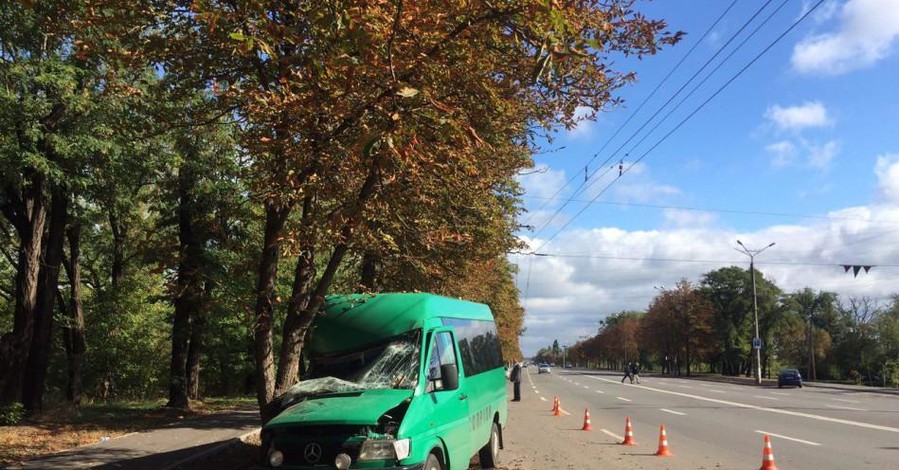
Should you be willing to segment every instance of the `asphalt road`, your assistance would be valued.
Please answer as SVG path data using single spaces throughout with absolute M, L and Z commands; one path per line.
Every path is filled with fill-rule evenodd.
M 624 434 L 625 418 L 630 416 L 637 442 L 651 454 L 658 446 L 660 424 L 665 425 L 669 449 L 675 456 L 654 461 L 640 460 L 640 467 L 682 469 L 707 468 L 759 468 L 762 460 L 764 433 L 770 434 L 776 464 L 781 468 L 799 470 L 899 468 L 899 395 L 870 393 L 856 387 L 836 388 L 811 387 L 778 389 L 776 385 L 753 385 L 709 382 L 658 376 L 643 376 L 641 385 L 621 384 L 621 374 L 560 369 L 554 369 L 552 374 L 536 374 L 536 368 L 529 368 L 523 385 L 542 403 L 550 407 L 554 396 L 560 397 L 566 420 L 581 422 L 584 408 L 589 407 L 594 431 L 605 437 L 604 445 L 619 442 Z M 584 451 L 578 447 L 579 435 L 569 441 L 572 449 L 560 449 L 564 454 Z M 618 452 L 618 462 L 627 453 Z M 610 458 L 606 452 L 596 458 Z M 556 445 L 567 445 L 565 439 Z

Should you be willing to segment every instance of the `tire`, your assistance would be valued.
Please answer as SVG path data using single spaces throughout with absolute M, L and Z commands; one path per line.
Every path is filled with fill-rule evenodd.
M 443 470 L 443 466 L 440 460 L 434 453 L 430 453 L 427 458 L 423 467 L 423 470 Z
M 489 441 L 480 449 L 479 454 L 480 467 L 484 469 L 491 468 L 495 468 L 499 462 L 500 437 L 498 423 L 493 422 Z

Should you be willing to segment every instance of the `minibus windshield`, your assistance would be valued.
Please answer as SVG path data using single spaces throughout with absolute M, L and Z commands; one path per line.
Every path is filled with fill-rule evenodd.
M 347 351 L 332 355 L 311 357 L 310 370 L 312 378 L 333 378 L 352 383 L 355 387 L 347 386 L 346 389 L 373 389 L 386 388 L 413 389 L 417 384 L 419 367 L 420 345 L 420 330 L 413 331 L 355 350 Z

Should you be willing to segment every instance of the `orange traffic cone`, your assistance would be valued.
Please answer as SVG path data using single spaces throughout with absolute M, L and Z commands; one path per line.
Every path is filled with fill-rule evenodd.
M 762 465 L 760 470 L 777 470 L 774 458 L 769 435 L 765 433 L 764 440 L 765 446 L 763 450 L 763 456 Z
M 629 417 L 627 417 L 626 420 L 625 437 L 621 445 L 633 446 L 637 445 L 634 438 L 631 421 Z
M 661 424 L 660 428 L 659 445 L 657 452 L 653 455 L 664 457 L 669 457 L 674 455 L 670 453 L 668 448 L 667 435 L 666 437 L 665 425 Z
M 558 407 L 558 397 L 556 396 L 554 396 L 553 402 L 553 406 L 551 412 L 555 413 Z
M 582 431 L 590 431 L 592 430 L 592 426 L 590 418 L 589 409 L 590 408 L 586 408 L 585 411 L 585 415 L 583 427 L 582 426 Z
M 561 401 L 557 398 L 556 402 L 556 406 L 554 412 L 553 411 L 553 416 L 562 416 Z

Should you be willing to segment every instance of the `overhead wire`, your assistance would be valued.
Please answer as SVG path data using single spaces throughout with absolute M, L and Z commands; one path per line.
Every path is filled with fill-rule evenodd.
M 606 141 L 596 153 L 584 164 L 585 168 L 589 167 L 605 149 L 655 95 L 658 91 L 678 69 L 712 31 L 732 8 L 736 4 L 737 0 L 733 0 L 729 6 L 724 10 L 712 24 L 684 55 L 678 62 L 630 114 L 626 119 Z M 579 176 L 574 175 L 554 193 L 548 201 L 536 209 L 533 213 L 538 213 L 542 210 Z M 604 168 L 615 154 L 612 154 L 601 163 L 598 168 Z M 529 216 L 524 225 L 528 224 L 533 216 Z M 583 185 L 583 182 L 575 191 L 576 194 Z
M 689 77 L 667 101 L 654 111 L 652 115 L 635 131 L 614 151 L 610 155 L 604 162 L 600 168 L 603 168 L 610 161 L 616 156 L 657 117 L 667 108 L 669 104 L 713 62 L 761 13 L 774 0 L 768 0 L 762 4 L 750 18 L 746 20 L 740 28 L 734 33 L 730 37 L 704 64 Z M 567 206 L 571 199 L 575 197 L 582 192 L 581 189 L 586 185 L 586 181 L 579 185 L 572 194 L 572 197 L 566 200 L 535 233 L 539 233 L 551 223 L 561 212 Z M 593 178 L 600 169 L 597 168 L 588 176 L 587 180 L 597 180 Z
M 808 10 L 808 11 L 793 23 L 773 41 L 759 53 L 734 75 L 662 137 L 638 158 L 622 171 L 626 173 L 639 163 L 667 139 L 739 77 L 750 67 L 816 10 L 825 0 L 820 0 Z M 557 236 L 593 204 L 592 203 L 602 196 L 617 179 L 611 182 L 607 185 L 579 211 L 551 236 L 544 241 L 535 251 L 539 251 L 544 246 Z

